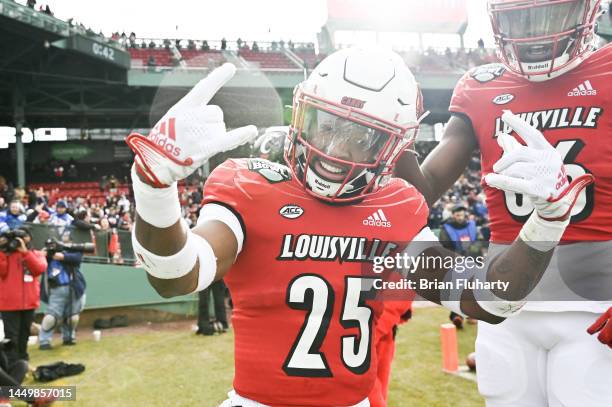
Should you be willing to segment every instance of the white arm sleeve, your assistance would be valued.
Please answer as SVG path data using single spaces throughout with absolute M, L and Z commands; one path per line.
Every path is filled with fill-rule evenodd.
M 439 240 L 438 238 L 432 231 L 429 227 L 425 227 L 413 238 L 412 242 L 438 242 Z
M 438 243 L 439 239 L 438 238 L 429 227 L 425 227 L 414 237 L 410 245 L 406 248 L 405 252 L 410 256 L 417 256 L 434 243 Z M 461 295 L 463 291 L 454 289 L 452 290 L 441 291 L 440 296 L 441 305 L 454 312 L 463 316 L 465 316 L 461 309 Z M 454 282 L 457 278 L 456 270 L 450 270 L 446 276 L 445 281 Z
M 234 212 L 222 205 L 213 203 L 208 203 L 201 208 L 197 224 L 198 226 L 206 221 L 215 220 L 222 222 L 228 226 L 232 231 L 236 239 L 238 248 L 236 255 L 240 253 L 242 249 L 244 241 L 244 232 L 240 221 Z
M 426 249 L 432 246 L 433 243 L 438 244 L 439 240 L 429 227 L 425 226 L 416 236 L 415 235 L 408 246 L 404 249 L 403 253 L 405 253 L 411 257 L 416 257 Z
M 209 243 L 202 237 L 188 230 L 186 242 L 182 249 L 170 256 L 160 256 L 151 252 L 142 246 L 136 237 L 135 227 L 132 232 L 132 242 L 134 253 L 148 274 L 159 279 L 176 279 L 184 276 L 191 272 L 197 261 L 199 261 L 199 269 L 197 291 L 204 289 L 212 283 L 216 274 L 217 260 L 213 250 Z M 187 229 L 185 220 L 181 219 L 184 228 Z

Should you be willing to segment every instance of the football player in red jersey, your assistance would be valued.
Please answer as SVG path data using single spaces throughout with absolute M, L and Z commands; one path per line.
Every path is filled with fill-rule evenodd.
M 593 324 L 599 314 L 609 309 L 612 299 L 612 175 L 610 168 L 612 145 L 608 139 L 612 130 L 612 45 L 593 50 L 594 26 L 600 12 L 600 0 L 489 0 L 488 7 L 502 63 L 477 67 L 466 73 L 456 86 L 449 109 L 452 115 L 441 141 L 418 170 L 415 158 L 405 155 L 398 166 L 398 175 L 416 185 L 431 205 L 454 183 L 466 167 L 473 151 L 479 147 L 490 218 L 492 256 L 505 248 L 532 213 L 535 206 L 520 193 L 528 191 L 522 184 L 554 169 L 546 155 L 526 153 L 525 148 L 507 140 L 513 129 L 519 136 L 539 130 L 563 157 L 568 176 L 574 179 L 584 174 L 593 174 L 597 181 L 582 192 L 572 212 L 571 222 L 547 272 L 520 315 L 497 326 L 481 323 L 476 344 L 479 389 L 489 406 L 611 406 L 612 352 L 586 333 L 598 333 L 601 342 L 610 345 L 612 341 L 611 310 Z M 518 113 L 510 126 L 504 119 L 506 109 Z M 524 181 L 507 180 L 506 176 L 516 176 Z
M 413 143 L 421 114 L 420 92 L 412 74 L 398 55 L 384 50 L 346 49 L 328 56 L 295 91 L 293 117 L 285 153 L 286 167 L 261 159 L 228 160 L 213 171 L 205 186 L 203 204 L 197 226 L 190 230 L 181 221 L 176 182 L 186 177 L 212 155 L 239 145 L 257 134 L 252 126 L 226 132 L 221 109 L 207 104 L 218 89 L 234 75 L 235 68 L 227 63 L 198 84 L 161 119 L 148 137 L 133 133 L 126 140 L 136 154 L 132 177 L 137 213 L 133 240 L 134 251 L 146 269 L 150 283 L 163 297 L 181 295 L 203 289 L 216 279 L 225 278 L 234 302 L 235 360 L 234 388 L 222 406 L 369 406 L 368 395 L 376 380 L 376 354 L 373 350 L 374 319 L 381 313 L 381 301 L 369 301 L 379 279 L 363 274 L 363 266 L 397 251 L 410 242 L 408 250 L 426 256 L 451 254 L 440 247 L 426 225 L 428 210 L 422 195 L 405 181 L 390 177 L 397 157 Z M 569 222 L 569 212 L 582 189 L 591 181 L 587 176 L 570 183 L 564 175 L 560 179 L 538 178 L 546 190 L 557 191 L 549 200 L 530 195 L 539 211 L 522 229 L 514 244 L 479 274 L 468 277 L 474 282 L 508 284 L 508 289 L 490 288 L 477 293 L 471 289 L 454 289 L 443 292 L 436 283 L 455 278 L 460 270 L 450 270 L 438 261 L 422 263 L 409 276 L 412 281 L 434 283 L 416 291 L 428 299 L 495 324 L 516 313 L 546 267 L 555 243 L 543 249 L 538 242 L 543 234 L 558 240 Z M 543 138 L 535 136 L 526 150 L 540 151 Z M 551 153 L 550 158 L 561 171 L 562 157 Z

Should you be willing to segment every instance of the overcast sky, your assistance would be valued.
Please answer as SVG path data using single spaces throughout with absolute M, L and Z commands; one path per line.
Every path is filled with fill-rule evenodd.
M 38 0 L 37 6 L 48 4 L 58 18 L 65 20 L 71 17 L 97 31 L 101 31 L 107 36 L 116 31 L 129 33 L 133 31 L 141 38 L 185 38 L 217 40 L 223 37 L 233 41 L 239 37 L 245 40 L 271 41 L 280 39 L 298 41 L 316 41 L 316 34 L 327 19 L 326 0 L 176 0 L 170 1 L 124 0 L 87 1 L 81 0 Z M 493 44 L 486 8 L 486 0 L 468 0 L 469 27 L 465 37 L 465 46 L 474 47 L 478 38 L 483 38 L 488 46 Z M 372 0 L 373 8 L 379 2 Z M 21 4 L 26 0 L 19 0 Z

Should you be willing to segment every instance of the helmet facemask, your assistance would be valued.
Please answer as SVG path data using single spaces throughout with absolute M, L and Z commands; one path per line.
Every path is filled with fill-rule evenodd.
M 501 60 L 508 69 L 531 80 L 543 80 L 552 78 L 576 66 L 592 48 L 594 25 L 598 16 L 599 0 L 489 0 L 489 12 Z
M 357 109 L 333 102 L 305 92 L 298 87 L 294 96 L 293 116 L 285 151 L 285 158 L 297 181 L 301 183 L 308 192 L 321 199 L 334 202 L 347 202 L 362 198 L 378 189 L 391 175 L 394 164 L 401 152 L 412 144 L 416 136 L 418 124 L 403 126 L 369 115 Z

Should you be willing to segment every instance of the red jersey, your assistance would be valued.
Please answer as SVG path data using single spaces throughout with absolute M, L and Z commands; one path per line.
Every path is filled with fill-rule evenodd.
M 29 250 L 25 254 L 18 251 L 10 253 L 0 252 L 0 311 L 30 310 L 38 308 L 40 303 L 40 289 L 39 276 L 47 270 L 47 262 L 45 257 L 41 252 L 34 250 Z
M 204 203 L 219 203 L 230 208 L 240 216 L 245 232 L 243 248 L 236 262 L 225 278 L 234 302 L 232 321 L 235 333 L 235 369 L 234 388 L 239 395 L 272 406 L 335 406 L 356 404 L 367 397 L 376 379 L 376 355 L 373 351 L 374 322 L 383 307 L 380 301 L 367 301 L 367 277 L 362 277 L 362 268 L 369 258 L 395 252 L 413 238 L 427 224 L 428 208 L 421 194 L 402 180 L 392 179 L 388 185 L 362 201 L 352 205 L 331 205 L 318 200 L 304 190 L 292 177 L 287 167 L 261 159 L 229 160 L 213 171 L 205 186 Z
M 542 82 L 531 82 L 506 70 L 502 64 L 491 64 L 475 68 L 464 75 L 455 88 L 449 111 L 467 117 L 471 123 L 480 146 L 483 176 L 492 171 L 493 164 L 501 157 L 503 151 L 496 142 L 496 133 L 508 129 L 500 118 L 504 110 L 510 110 L 541 130 L 546 138 L 562 155 L 570 178 L 591 172 L 595 177 L 595 183 L 584 190 L 572 212 L 571 223 L 563 236 L 563 241 L 591 241 L 612 240 L 612 144 L 608 138 L 612 133 L 612 43 L 596 51 L 576 68 L 554 79 Z M 533 209 L 531 203 L 520 195 L 485 186 L 491 226 L 491 241 L 501 243 L 513 241 Z

